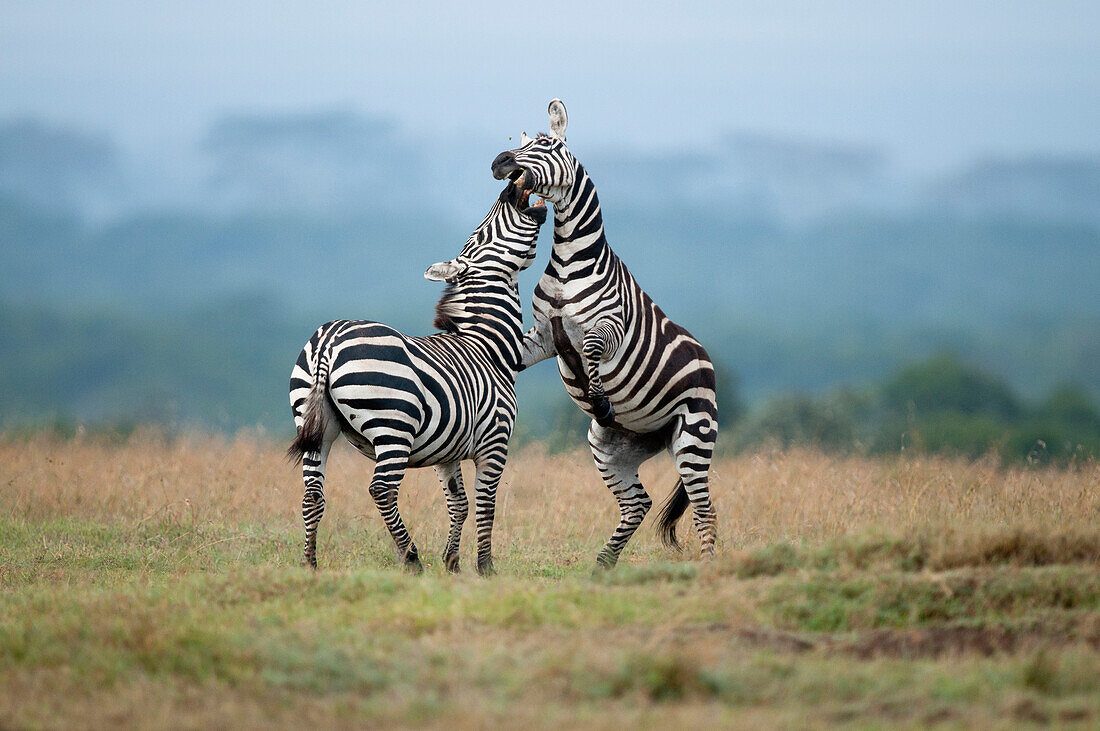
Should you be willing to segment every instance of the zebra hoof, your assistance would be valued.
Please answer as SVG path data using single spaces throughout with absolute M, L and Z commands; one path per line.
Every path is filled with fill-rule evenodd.
M 444 555 L 444 562 L 447 571 L 453 573 L 460 573 L 459 555 L 457 552 L 449 555 Z
M 613 406 L 606 397 L 593 400 L 593 411 L 594 417 L 598 424 L 603 427 L 610 427 L 614 425 L 615 411 Z
M 417 550 L 413 547 L 405 553 L 402 557 L 404 568 L 411 573 L 416 574 L 422 573 L 423 567 L 420 561 Z
M 609 551 L 604 550 L 599 553 L 596 560 L 596 566 L 594 572 L 595 575 L 599 575 L 615 567 L 618 557 Z
M 495 574 L 495 569 L 491 558 L 483 561 L 479 559 L 477 566 L 478 574 L 484 577 L 488 577 Z

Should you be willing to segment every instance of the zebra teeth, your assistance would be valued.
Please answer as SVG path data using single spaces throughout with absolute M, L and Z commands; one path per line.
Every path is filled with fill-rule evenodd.
M 522 212 L 530 207 L 530 197 L 532 193 L 532 190 L 528 188 L 520 188 L 521 191 L 516 201 L 516 206 L 518 210 Z M 515 185 L 519 186 L 521 181 L 517 181 Z

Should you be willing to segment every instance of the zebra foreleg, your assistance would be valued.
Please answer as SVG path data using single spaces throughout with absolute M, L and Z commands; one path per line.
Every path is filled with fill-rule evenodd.
M 601 426 L 608 427 L 614 424 L 615 410 L 606 396 L 599 370 L 599 364 L 613 354 L 622 340 L 623 334 L 622 325 L 611 320 L 603 320 L 583 335 L 583 351 L 589 384 L 588 393 L 596 422 Z
M 556 350 L 550 328 L 546 320 L 539 322 L 525 333 L 521 345 L 521 362 L 520 367 L 521 371 L 556 355 Z
M 475 459 L 476 470 L 475 503 L 475 518 L 477 534 L 477 570 L 480 575 L 487 576 L 494 573 L 492 554 L 492 533 L 495 516 L 495 508 L 497 489 L 506 459 L 506 441 L 497 449 Z
M 710 558 L 714 555 L 716 539 L 716 516 L 709 494 L 709 469 L 717 433 L 717 424 L 715 419 L 704 410 L 684 415 L 673 436 L 670 449 L 692 509 L 693 522 L 700 539 L 700 558 Z
M 627 434 L 601 426 L 595 421 L 591 424 L 588 434 L 588 440 L 596 466 L 606 485 L 617 501 L 620 511 L 620 522 L 604 547 L 597 556 L 597 565 L 601 568 L 611 568 L 616 564 L 622 551 L 641 523 L 652 505 L 652 500 L 638 479 L 638 470 L 642 462 L 660 451 L 661 446 L 651 438 Z
M 399 560 L 409 569 L 418 573 L 422 570 L 417 548 L 413 542 L 399 514 L 397 502 L 398 491 L 407 466 L 409 453 L 407 448 L 397 449 L 391 447 L 388 451 L 377 452 L 377 460 L 373 477 L 369 491 L 395 543 Z
M 443 487 L 447 505 L 450 525 L 447 543 L 443 555 L 444 564 L 449 572 L 459 573 L 459 548 L 463 524 L 468 515 L 469 503 L 462 479 L 460 461 L 436 466 L 436 473 Z

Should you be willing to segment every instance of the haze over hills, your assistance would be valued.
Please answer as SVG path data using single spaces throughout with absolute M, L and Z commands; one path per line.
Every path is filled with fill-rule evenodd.
M 344 109 L 293 114 L 236 114 L 213 121 L 200 137 L 150 157 L 106 135 L 24 116 L 0 122 L 0 297 L 0 414 L 5 425 L 56 416 L 86 420 L 150 418 L 230 429 L 258 423 L 286 430 L 285 372 L 314 326 L 335 317 L 367 317 L 426 335 L 439 289 L 420 276 L 427 264 L 454 256 L 500 190 L 487 165 L 508 140 L 444 137 L 426 147 L 392 119 Z M 588 149 L 580 135 L 569 143 L 598 184 L 610 243 L 667 313 L 698 335 L 724 367 L 738 375 L 742 393 L 750 402 L 792 388 L 811 391 L 877 377 L 910 359 L 948 349 L 1002 375 L 1025 394 L 1040 394 L 1066 381 L 1100 392 L 1100 159 L 1087 155 L 983 157 L 930 177 L 906 172 L 876 147 L 732 132 L 715 145 L 678 150 Z M 537 433 L 544 412 L 566 403 L 551 366 L 541 366 L 520 379 L 525 429 Z M 547 257 L 552 227 L 545 227 L 538 262 L 520 281 L 526 301 Z

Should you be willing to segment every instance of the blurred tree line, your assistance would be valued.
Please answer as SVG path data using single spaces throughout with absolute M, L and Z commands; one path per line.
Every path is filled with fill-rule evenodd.
M 727 421 L 725 448 L 739 451 L 772 447 L 810 446 L 834 452 L 880 455 L 910 451 L 948 454 L 976 458 L 995 453 L 1004 461 L 1063 464 L 1100 456 L 1100 410 L 1085 389 L 1069 385 L 1057 388 L 1044 399 L 1027 403 L 1002 380 L 946 354 L 905 367 L 883 381 L 860 389 L 840 389 L 818 396 L 797 393 L 773 399 L 730 428 Z

